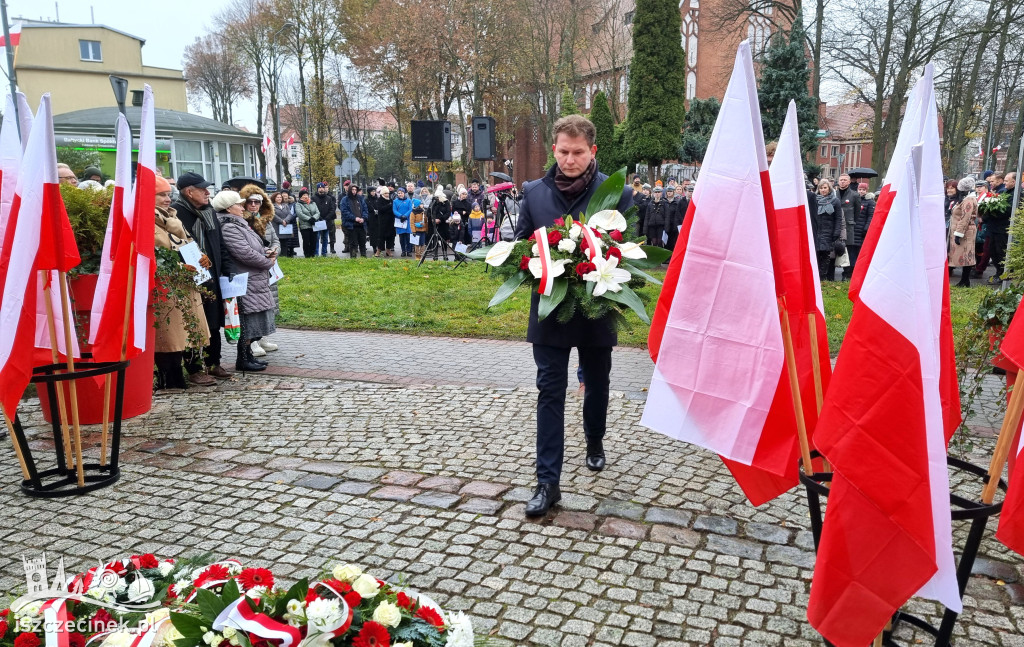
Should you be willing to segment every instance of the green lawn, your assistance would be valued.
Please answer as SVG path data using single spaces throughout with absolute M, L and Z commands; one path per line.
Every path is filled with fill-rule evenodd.
M 277 323 L 287 327 L 332 330 L 386 331 L 410 334 L 511 339 L 525 339 L 529 307 L 529 292 L 523 287 L 504 303 L 488 312 L 484 309 L 499 284 L 484 272 L 482 262 L 472 262 L 452 271 L 454 264 L 428 261 L 418 268 L 415 261 L 400 259 L 346 259 L 328 258 L 282 258 L 280 262 L 285 277 L 279 285 L 281 312 Z M 830 347 L 835 354 L 848 324 L 852 308 L 846 296 L 847 284 L 831 283 L 824 286 L 823 297 L 828 319 Z M 952 290 L 952 316 L 955 329 L 962 329 L 988 287 Z M 648 327 L 630 312 L 627 316 L 632 328 L 620 335 L 620 343 L 629 346 L 645 346 Z M 652 311 L 660 286 L 649 286 L 644 290 L 651 298 L 647 311 Z M 660 279 L 664 272 L 654 272 Z

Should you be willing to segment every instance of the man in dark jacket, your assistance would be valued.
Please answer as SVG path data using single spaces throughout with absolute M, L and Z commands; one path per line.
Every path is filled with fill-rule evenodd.
M 649 246 L 665 247 L 664 236 L 668 220 L 669 207 L 663 198 L 663 188 L 657 185 L 653 190 L 652 197 L 647 206 L 645 220 L 645 235 Z
M 212 184 L 197 173 L 187 172 L 178 178 L 179 197 L 172 205 L 186 230 L 196 242 L 204 255 L 200 263 L 210 271 L 211 279 L 202 285 L 214 295 L 211 300 L 203 299 L 203 308 L 210 332 L 210 343 L 204 350 L 206 367 L 209 375 L 221 379 L 230 378 L 230 373 L 220 366 L 221 358 L 221 337 L 220 330 L 224 325 L 224 309 L 220 286 L 220 277 L 231 272 L 225 261 L 226 252 L 221 247 L 221 228 L 210 204 L 208 187 Z M 208 376 L 203 374 L 203 357 L 197 353 L 188 358 L 186 365 L 192 384 L 208 384 Z
M 346 251 L 352 259 L 359 255 L 366 258 L 366 233 L 365 224 L 368 217 L 368 206 L 366 201 L 359 193 L 359 187 L 352 183 L 348 188 L 348 195 L 342 199 L 340 207 L 345 238 L 348 247 Z
M 994 285 L 1000 283 L 1004 268 L 1004 263 L 1008 239 L 1008 233 L 1014 210 L 1013 199 L 1014 190 L 1017 180 L 1016 173 L 1012 172 L 1003 177 L 999 177 L 999 187 L 1001 191 L 1009 194 L 1006 208 L 998 213 L 988 213 L 982 217 L 987 229 L 990 240 L 990 250 L 991 262 L 996 266 L 996 274 L 989 279 L 989 284 Z
M 680 232 L 680 227 L 683 220 L 684 211 L 681 204 L 681 196 L 677 195 L 677 186 L 671 183 L 665 192 L 666 214 L 666 222 L 665 229 L 667 236 L 666 248 L 670 249 L 674 249 L 676 241 Z
M 609 393 L 612 348 L 618 342 L 612 319 L 590 320 L 577 312 L 567 324 L 560 324 L 554 315 L 538 321 L 539 296 L 535 293 L 532 297 L 527 339 L 532 344 L 537 371 L 538 400 L 537 405 L 537 487 L 525 510 L 526 516 L 543 516 L 560 498 L 559 484 L 564 452 L 564 418 L 570 348 L 577 348 L 585 389 L 583 408 L 583 429 L 587 441 L 586 464 L 590 470 L 599 471 L 606 465 L 603 446 Z M 526 183 L 515 238 L 527 238 L 540 227 L 552 226 L 555 220 L 567 214 L 576 217 L 586 210 L 589 201 L 606 177 L 598 172 L 596 160 L 595 129 L 590 121 L 579 115 L 571 115 L 557 120 L 553 129 L 553 150 L 556 161 L 544 178 Z M 632 189 L 626 187 L 617 208 L 624 213 L 632 204 Z
M 468 201 L 471 206 L 473 202 L 477 202 L 482 212 L 486 214 L 489 209 L 489 202 L 485 193 L 480 184 L 479 180 L 473 179 L 468 190 Z M 448 199 L 453 199 L 450 195 Z
M 843 269 L 843 279 L 850 281 L 862 242 L 862 237 L 857 235 L 857 221 L 861 216 L 861 209 L 860 198 L 856 186 L 851 184 L 851 178 L 847 173 L 839 175 L 837 193 L 842 211 L 843 221 L 845 225 L 845 238 L 846 246 L 849 256 L 849 265 Z
M 335 221 L 337 217 L 337 203 L 333 195 L 329 193 L 327 184 L 324 182 L 317 183 L 317 191 L 312 199 L 319 211 L 320 215 L 320 220 L 325 222 L 327 226 L 327 243 L 323 242 L 322 234 L 317 238 L 321 241 L 321 255 L 325 256 L 329 253 L 334 254 L 335 252 L 336 232 Z

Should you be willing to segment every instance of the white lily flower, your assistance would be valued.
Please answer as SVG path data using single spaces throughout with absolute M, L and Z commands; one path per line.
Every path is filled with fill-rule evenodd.
M 552 261 L 551 274 L 552 278 L 560 276 L 565 273 L 565 266 L 571 262 L 569 259 L 562 259 Z M 540 258 L 534 258 L 529 260 L 529 270 L 534 277 L 538 279 L 542 278 L 542 267 Z
M 570 253 L 574 251 L 576 247 L 576 243 L 572 240 L 563 238 L 559 242 L 557 247 L 559 251 Z
M 623 258 L 628 259 L 643 259 L 647 258 L 646 254 L 640 245 L 634 242 L 627 242 L 617 246 L 621 253 Z
M 617 292 L 621 291 L 621 283 L 626 283 L 631 279 L 631 275 L 628 271 L 617 267 L 618 259 L 614 256 L 609 259 L 598 257 L 591 261 L 596 267 L 595 271 L 587 273 L 582 277 L 586 281 L 595 282 L 593 296 L 600 296 L 607 291 Z
M 591 216 L 587 223 L 591 227 L 600 229 L 606 232 L 614 230 L 623 231 L 627 228 L 627 222 L 621 213 L 616 210 L 604 210 L 598 212 Z
M 502 265 L 506 261 L 514 246 L 514 243 L 507 241 L 499 241 L 491 247 L 486 256 L 485 262 L 495 267 Z

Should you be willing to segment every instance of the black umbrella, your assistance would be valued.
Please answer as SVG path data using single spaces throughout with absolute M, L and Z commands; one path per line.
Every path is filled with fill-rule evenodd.
M 239 176 L 226 181 L 224 184 L 228 186 L 233 190 L 238 191 L 250 184 L 254 184 L 260 187 L 261 190 L 266 191 L 266 182 L 258 179 L 244 176 Z
M 858 167 L 848 171 L 848 175 L 852 177 L 867 178 L 873 178 L 878 176 L 878 173 L 874 170 L 870 168 L 864 167 Z

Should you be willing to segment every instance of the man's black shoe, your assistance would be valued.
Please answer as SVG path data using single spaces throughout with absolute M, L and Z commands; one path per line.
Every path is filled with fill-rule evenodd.
M 525 514 L 529 517 L 537 517 L 546 515 L 552 506 L 560 500 L 560 492 L 557 484 L 542 483 L 537 486 L 533 497 L 527 504 L 525 508 Z
M 265 370 L 268 366 L 246 360 L 241 362 L 236 362 L 236 371 L 247 372 L 256 372 Z
M 592 471 L 600 471 L 604 469 L 606 462 L 602 440 L 587 441 L 586 462 L 586 466 Z

